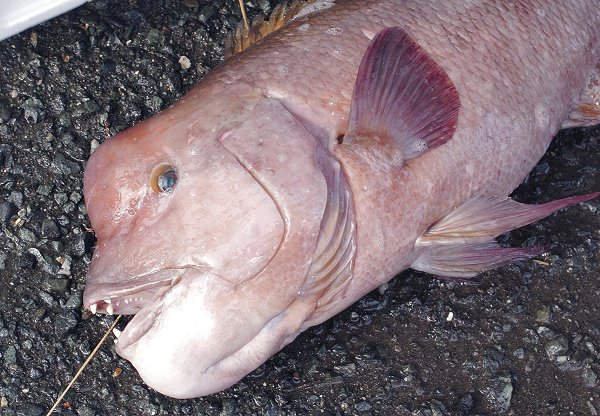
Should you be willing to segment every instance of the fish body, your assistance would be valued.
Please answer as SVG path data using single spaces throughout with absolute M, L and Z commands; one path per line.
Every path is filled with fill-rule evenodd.
M 132 362 L 148 385 L 165 394 L 184 399 L 209 394 L 234 384 L 309 327 L 330 318 L 401 271 L 410 267 L 451 278 L 469 278 L 485 269 L 537 253 L 530 249 L 503 249 L 492 243 L 496 235 L 540 218 L 561 207 L 596 196 L 576 197 L 530 208 L 506 198 L 543 155 L 551 139 L 580 101 L 582 92 L 600 61 L 600 15 L 596 1 L 551 2 L 543 1 L 347 1 L 314 0 L 290 23 L 214 70 L 182 99 L 160 114 L 106 141 L 91 157 L 86 170 L 84 190 L 88 212 L 99 241 L 90 268 L 83 303 L 94 311 L 136 315 L 118 339 L 117 352 Z

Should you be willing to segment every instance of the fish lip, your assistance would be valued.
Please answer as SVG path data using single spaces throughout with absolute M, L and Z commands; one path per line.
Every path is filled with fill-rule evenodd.
M 84 294 L 84 306 L 88 309 L 95 313 L 116 314 L 134 314 L 140 311 L 148 304 L 152 303 L 158 293 L 163 292 L 164 288 L 169 288 L 176 284 L 187 269 L 187 266 L 182 268 L 176 268 L 162 269 L 143 274 L 127 279 L 127 283 L 115 285 L 115 283 L 101 283 L 91 284 L 87 286 Z M 117 281 L 120 279 L 113 279 L 111 280 Z
M 162 297 L 183 279 L 187 273 L 208 273 L 228 284 L 233 286 L 232 282 L 221 275 L 212 272 L 210 266 L 193 264 L 159 270 L 142 274 L 128 280 L 126 284 L 122 284 L 115 290 L 115 283 L 99 283 L 88 286 L 84 294 L 84 306 L 89 309 L 94 305 L 95 313 L 126 315 L 136 315 L 133 319 L 140 315 L 141 325 L 131 325 L 131 320 L 117 338 L 117 351 L 120 355 L 125 356 L 123 352 L 137 342 L 153 326 L 156 317 L 162 312 Z M 127 303 L 124 301 L 135 296 L 141 298 L 136 301 Z
M 159 315 L 162 313 L 164 295 L 176 286 L 181 280 L 195 277 L 188 274 L 203 273 L 209 274 L 214 278 L 223 282 L 228 285 L 233 287 L 235 285 L 224 276 L 214 272 L 202 266 L 190 266 L 174 270 L 180 273 L 169 285 L 163 285 L 159 287 L 152 298 L 147 302 L 144 305 L 127 324 L 115 341 L 116 345 L 115 350 L 121 356 L 132 362 L 137 348 L 135 344 L 155 325 Z M 211 367 L 207 367 L 203 372 L 208 370 Z
M 115 348 L 117 353 L 122 356 L 126 357 L 125 351 L 129 349 L 152 328 L 156 318 L 162 311 L 163 303 L 161 299 L 164 294 L 172 288 L 172 286 L 162 286 L 152 299 L 144 305 L 140 311 L 136 313 L 133 319 L 137 318 L 138 323 L 133 326 L 131 321 L 127 324 L 119 336 L 115 340 L 116 345 Z

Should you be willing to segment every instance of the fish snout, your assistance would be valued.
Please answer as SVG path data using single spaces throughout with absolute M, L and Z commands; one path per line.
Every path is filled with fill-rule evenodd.
M 108 140 L 93 152 L 86 166 L 84 177 L 84 192 L 87 212 L 96 234 L 99 238 L 110 236 L 116 230 L 122 227 L 124 222 L 131 218 L 136 206 L 146 193 L 146 188 L 139 178 L 143 175 L 140 168 L 148 163 L 140 160 L 139 152 L 133 151 L 132 146 L 121 134 Z

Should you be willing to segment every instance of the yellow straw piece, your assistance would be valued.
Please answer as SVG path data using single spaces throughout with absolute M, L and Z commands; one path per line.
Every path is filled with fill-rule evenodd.
M 238 0 L 240 9 L 242 16 L 244 27 L 247 30 L 249 30 L 249 23 L 247 17 L 246 10 L 244 2 L 244 0 Z
M 82 365 L 73 377 L 69 384 L 65 388 L 52 407 L 45 416 L 50 416 L 60 403 L 72 386 L 95 355 L 108 336 L 115 327 L 122 315 L 118 315 L 96 346 Z

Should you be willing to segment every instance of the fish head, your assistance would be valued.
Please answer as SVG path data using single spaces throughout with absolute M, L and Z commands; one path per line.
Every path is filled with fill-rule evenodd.
M 311 135 L 272 103 L 263 104 L 250 88 L 240 88 L 224 109 L 219 91 L 194 91 L 172 108 L 109 139 L 94 151 L 87 165 L 84 181 L 84 191 L 88 215 L 98 240 L 89 269 L 83 304 L 94 311 L 118 314 L 135 314 L 118 339 L 117 352 L 132 363 L 149 386 L 167 395 L 180 398 L 196 397 L 218 391 L 236 382 L 289 342 L 314 305 L 314 301 L 296 303 L 312 257 L 327 194 L 325 183 L 315 158 L 315 140 Z M 305 174 L 294 173 L 303 169 Z

